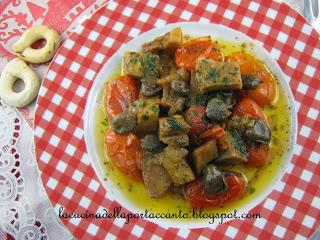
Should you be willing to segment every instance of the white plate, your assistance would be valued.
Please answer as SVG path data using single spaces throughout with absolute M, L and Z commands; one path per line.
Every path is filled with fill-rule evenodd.
M 96 138 L 94 134 L 95 124 L 94 117 L 98 107 L 99 95 L 107 78 L 108 80 L 120 65 L 124 51 L 138 51 L 143 43 L 150 41 L 157 37 L 162 35 L 176 27 L 181 27 L 183 32 L 191 35 L 198 36 L 210 35 L 216 39 L 226 39 L 236 44 L 240 44 L 244 42 L 250 42 L 254 44 L 251 53 L 263 61 L 277 78 L 284 90 L 289 102 L 291 117 L 291 128 L 289 148 L 281 166 L 278 170 L 275 178 L 270 181 L 261 195 L 248 203 L 240 209 L 237 209 L 239 214 L 246 213 L 257 205 L 267 197 L 271 192 L 276 184 L 284 174 L 286 168 L 292 157 L 294 145 L 296 141 L 297 121 L 296 112 L 294 106 L 294 99 L 292 93 L 283 73 L 276 61 L 271 57 L 269 53 L 262 48 L 261 43 L 250 38 L 242 33 L 221 25 L 190 22 L 170 24 L 164 27 L 151 30 L 142 34 L 121 47 L 106 63 L 98 74 L 94 82 L 88 97 L 86 108 L 84 123 L 84 132 L 87 149 L 89 155 L 93 166 L 101 182 L 113 199 L 115 199 L 126 208 L 135 213 L 144 213 L 144 209 L 142 209 L 126 199 L 113 182 L 103 180 L 105 175 L 102 161 L 98 154 Z M 198 228 L 207 227 L 214 228 L 219 224 L 216 220 L 214 224 L 208 224 L 208 219 L 198 220 L 191 222 L 183 222 L 176 220 L 156 219 L 148 219 L 165 227 L 175 227 Z M 225 219 L 227 221 L 231 219 Z

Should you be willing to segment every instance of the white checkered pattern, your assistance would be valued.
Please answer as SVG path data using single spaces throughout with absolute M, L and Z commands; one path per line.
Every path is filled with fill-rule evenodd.
M 79 54 L 84 57 L 86 57 L 90 50 L 89 48 L 83 46 L 83 47 L 80 48 Z
M 63 193 L 63 196 L 69 199 L 71 199 L 74 193 L 74 190 L 68 187 L 66 187 Z
M 64 65 L 63 64 L 65 60 L 65 57 L 61 55 L 59 55 L 55 58 L 55 62 L 60 65 Z
M 56 168 L 57 168 L 57 170 L 63 173 L 64 171 L 65 173 L 65 170 L 67 167 L 66 163 L 62 161 L 59 161 Z

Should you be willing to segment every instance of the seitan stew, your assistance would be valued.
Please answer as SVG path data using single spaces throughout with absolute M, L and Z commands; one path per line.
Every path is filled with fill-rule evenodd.
M 269 146 L 272 134 L 266 117 L 261 107 L 275 103 L 277 85 L 274 76 L 260 60 L 245 52 L 238 52 L 225 56 L 210 36 L 192 38 L 187 41 L 180 27 L 143 45 L 140 52 L 124 52 L 121 75 L 105 84 L 104 103 L 108 119 L 112 128 L 106 132 L 105 139 L 106 152 L 114 165 L 133 181 L 142 181 L 151 198 L 161 198 L 165 195 L 178 190 L 192 207 L 216 208 L 241 198 L 247 189 L 247 180 L 245 175 L 239 172 L 226 170 L 225 166 L 243 164 L 248 168 L 264 166 L 269 160 Z

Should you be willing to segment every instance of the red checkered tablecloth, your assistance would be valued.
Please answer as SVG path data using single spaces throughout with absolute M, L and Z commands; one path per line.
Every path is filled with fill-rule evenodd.
M 40 91 L 35 117 L 35 136 L 36 154 L 44 185 L 53 205 L 57 210 L 62 205 L 67 212 L 98 212 L 103 208 L 112 209 L 119 204 L 110 198 L 100 183 L 90 163 L 83 136 L 83 119 L 85 105 L 90 88 L 97 73 L 110 56 L 123 44 L 143 32 L 170 23 L 185 21 L 208 22 L 221 24 L 239 31 L 263 43 L 263 47 L 277 60 L 287 78 L 295 98 L 299 124 L 297 144 L 294 150 L 294 155 L 283 178 L 268 197 L 251 212 L 260 212 L 262 219 L 233 220 L 216 228 L 188 229 L 165 228 L 142 219 L 135 219 L 129 224 L 124 224 L 125 220 L 91 219 L 73 218 L 69 220 L 61 219 L 75 237 L 83 239 L 124 239 L 151 238 L 156 239 L 215 238 L 236 239 L 240 238 L 255 239 L 302 239 L 310 236 L 320 223 L 320 193 L 319 189 L 320 171 L 319 163 L 320 157 L 319 119 L 320 99 L 319 81 L 320 57 L 320 45 L 319 36 L 301 15 L 291 9 L 286 5 L 274 1 L 224 0 L 210 2 L 197 0 L 183 1 L 165 0 L 144 2 L 126 1 L 112 2 L 101 8 L 76 29 L 64 43 L 49 68 Z

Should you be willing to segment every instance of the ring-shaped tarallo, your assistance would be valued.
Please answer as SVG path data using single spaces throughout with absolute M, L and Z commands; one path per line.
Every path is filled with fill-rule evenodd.
M 36 73 L 22 60 L 18 58 L 15 58 L 6 65 L 1 74 L 0 79 L 0 96 L 3 102 L 8 105 L 14 107 L 23 107 L 27 105 L 33 101 L 37 96 L 40 86 L 40 81 Z M 19 92 L 15 92 L 13 89 L 14 83 L 20 78 L 24 83 L 25 86 L 23 90 Z
M 28 29 L 23 33 L 21 37 L 17 42 L 13 44 L 12 48 L 14 52 L 18 55 L 18 57 L 28 62 L 37 64 L 47 62 L 52 59 L 60 44 L 60 37 L 58 33 L 53 29 L 47 26 L 43 25 L 37 25 L 39 26 L 34 26 Z M 32 44 L 41 39 L 46 39 L 46 44 L 41 48 L 37 49 L 31 48 Z

